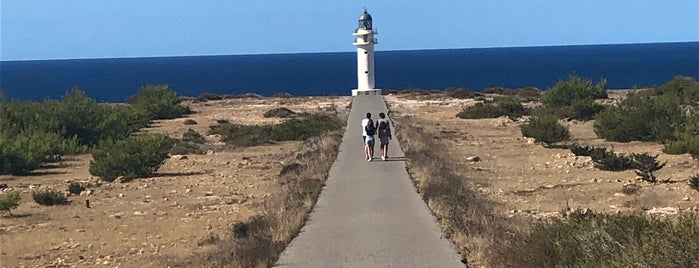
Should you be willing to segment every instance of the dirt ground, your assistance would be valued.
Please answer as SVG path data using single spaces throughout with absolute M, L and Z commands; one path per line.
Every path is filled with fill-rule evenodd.
M 164 258 L 181 258 L 205 249 L 207 237 L 227 235 L 233 221 L 255 215 L 257 206 L 278 190 L 275 178 L 288 157 L 299 148 L 300 142 L 286 142 L 274 145 L 211 151 L 204 155 L 189 155 L 185 158 L 174 157 L 167 160 L 155 177 L 124 183 L 106 183 L 90 176 L 88 169 L 90 155 L 64 157 L 63 162 L 39 170 L 32 176 L 0 176 L 0 184 L 6 183 L 10 190 L 21 190 L 22 203 L 12 217 L 2 216 L 0 220 L 0 267 L 79 267 L 95 265 L 106 267 L 158 267 Z M 449 149 L 443 153 L 454 161 L 476 189 L 499 202 L 504 213 L 537 217 L 555 216 L 566 207 L 608 212 L 637 211 L 672 213 L 683 210 L 699 210 L 699 193 L 688 186 L 686 180 L 699 172 L 699 162 L 686 155 L 669 155 L 662 153 L 660 144 L 640 142 L 622 143 L 609 142 L 596 138 L 590 122 L 567 122 L 574 140 L 584 145 L 602 145 L 623 153 L 633 152 L 659 154 L 658 159 L 668 164 L 656 174 L 661 179 L 672 179 L 674 183 L 651 184 L 637 180 L 633 171 L 615 172 L 601 171 L 593 168 L 589 157 L 576 157 L 564 149 L 547 149 L 522 136 L 519 127 L 522 123 L 505 118 L 466 120 L 454 116 L 466 105 L 471 105 L 476 101 L 441 98 L 423 99 L 418 97 L 386 95 L 389 107 L 428 125 L 433 137 L 446 144 Z M 147 132 L 165 132 L 178 139 L 189 127 L 204 135 L 217 118 L 243 124 L 260 124 L 275 123 L 281 119 L 265 118 L 261 115 L 270 108 L 285 107 L 298 112 L 313 112 L 321 110 L 346 111 L 349 107 L 352 97 L 310 97 L 300 98 L 234 99 L 191 104 L 196 113 L 184 118 L 156 122 Z M 65 190 L 70 182 L 86 182 L 95 185 L 79 196 L 70 196 L 70 205 L 50 207 L 40 206 L 31 199 L 31 191 L 44 188 Z M 622 187 L 629 184 L 641 186 L 637 192 L 629 195 L 622 193 Z M 198 125 L 183 125 L 185 119 L 194 119 Z M 207 136 L 207 140 L 217 145 L 219 137 Z M 468 157 L 478 156 L 479 161 L 467 161 Z M 86 209 L 85 202 L 89 198 L 91 207 Z
M 81 267 L 97 265 L 103 267 L 161 267 L 164 260 L 185 258 L 205 249 L 207 239 L 213 236 L 224 236 L 230 233 L 232 223 L 256 214 L 259 204 L 279 190 L 276 178 L 285 163 L 300 148 L 301 142 L 283 142 L 278 144 L 245 148 L 232 148 L 210 151 L 203 155 L 174 156 L 167 160 L 154 177 L 123 183 L 103 182 L 89 174 L 90 155 L 64 156 L 63 161 L 38 170 L 30 176 L 0 176 L 0 183 L 9 185 L 3 192 L 17 190 L 21 192 L 22 203 L 9 218 L 4 212 L 0 219 L 0 267 Z M 195 113 L 184 118 L 156 122 L 146 131 L 166 133 L 178 139 L 189 127 L 204 135 L 210 143 L 222 145 L 216 135 L 206 136 L 208 127 L 220 119 L 241 124 L 267 124 L 276 123 L 283 119 L 262 117 L 264 112 L 277 107 L 286 107 L 296 112 L 338 111 L 347 113 L 352 97 L 304 97 L 297 98 L 233 99 L 190 104 Z M 38 205 L 32 200 L 31 191 L 47 188 L 65 191 L 70 182 L 84 182 L 92 185 L 79 196 L 69 196 L 70 204 L 50 207 Z M 196 120 L 197 125 L 183 125 L 186 119 Z M 88 199 L 91 207 L 85 207 Z
M 458 171 L 471 181 L 475 189 L 501 204 L 504 213 L 538 218 L 555 216 L 568 207 L 572 209 L 589 209 L 602 212 L 635 211 L 670 214 L 685 210 L 699 211 L 699 192 L 690 188 L 686 183 L 690 176 L 699 174 L 699 161 L 692 159 L 689 154 L 671 155 L 663 153 L 661 144 L 645 142 L 618 143 L 605 141 L 596 137 L 591 122 L 567 122 L 573 141 L 585 145 L 605 146 L 621 153 L 642 153 L 659 154 L 658 161 L 667 161 L 667 165 L 656 173 L 659 180 L 672 179 L 672 183 L 651 184 L 637 179 L 634 171 L 615 172 L 603 171 L 594 168 L 590 157 L 576 157 L 567 149 L 548 149 L 521 135 L 520 127 L 524 122 L 513 121 L 505 117 L 490 119 L 460 119 L 455 116 L 463 107 L 475 104 L 474 100 L 397 95 L 385 96 L 390 109 L 412 117 L 418 123 L 424 122 L 434 139 L 447 144 L 448 151 L 443 153 L 458 165 Z M 621 188 L 631 183 L 641 187 L 635 194 L 624 194 Z M 623 92 L 612 92 L 610 102 L 623 96 Z M 480 161 L 468 161 L 469 157 L 478 157 Z M 397 132 L 401 126 L 395 126 Z

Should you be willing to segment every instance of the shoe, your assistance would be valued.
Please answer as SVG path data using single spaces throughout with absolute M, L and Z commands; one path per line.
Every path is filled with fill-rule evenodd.
M 384 161 L 386 161 L 386 157 L 382 156 L 381 159 Z
M 370 158 L 369 157 L 368 162 L 370 162 L 374 159 L 372 158 Z
M 368 160 L 371 158 L 367 155 L 365 155 L 365 159 Z

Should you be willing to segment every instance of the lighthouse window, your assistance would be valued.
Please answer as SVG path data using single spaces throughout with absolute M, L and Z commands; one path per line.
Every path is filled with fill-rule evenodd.
M 368 54 L 368 51 L 364 51 L 364 54 Z
M 368 71 L 365 71 L 365 74 L 368 74 Z

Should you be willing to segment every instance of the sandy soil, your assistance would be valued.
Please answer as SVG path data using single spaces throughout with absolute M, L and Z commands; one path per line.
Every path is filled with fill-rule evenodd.
M 39 170 L 32 176 L 0 176 L 0 184 L 5 183 L 12 189 L 21 191 L 23 203 L 14 211 L 15 217 L 0 217 L 0 267 L 80 267 L 98 264 L 105 267 L 158 267 L 163 259 L 185 257 L 206 248 L 205 241 L 210 236 L 227 234 L 233 221 L 256 214 L 256 206 L 278 191 L 276 178 L 285 160 L 301 145 L 297 142 L 286 142 L 275 145 L 217 150 L 204 155 L 188 155 L 185 159 L 169 158 L 155 177 L 124 183 L 106 183 L 90 176 L 88 169 L 90 155 L 65 157 L 63 162 Z M 428 125 L 433 137 L 447 144 L 448 151 L 444 152 L 477 189 L 499 203 L 506 214 L 539 217 L 554 216 L 567 206 L 608 212 L 662 209 L 667 213 L 682 210 L 697 210 L 699 206 L 699 192 L 687 187 L 686 180 L 699 172 L 699 163 L 688 155 L 669 155 L 662 153 L 660 144 L 642 142 L 620 143 L 609 142 L 596 138 L 590 122 L 568 122 L 574 140 L 585 145 L 603 145 L 623 153 L 633 152 L 659 154 L 660 161 L 667 161 L 667 166 L 656 174 L 661 179 L 671 179 L 677 183 L 651 184 L 637 180 L 633 171 L 610 172 L 593 169 L 590 157 L 576 157 L 565 149 L 547 149 L 522 136 L 519 127 L 522 123 L 503 118 L 470 120 L 459 119 L 455 116 L 465 105 L 473 105 L 474 100 L 401 96 L 386 96 L 389 107 Z M 185 118 L 156 122 L 148 132 L 162 132 L 178 138 L 189 128 L 204 134 L 217 119 L 226 119 L 233 123 L 250 124 L 276 123 L 281 119 L 264 118 L 262 114 L 271 108 L 284 106 L 298 112 L 341 111 L 350 107 L 351 97 L 316 97 L 284 99 L 237 99 L 191 104 L 196 113 Z M 37 205 L 31 198 L 31 191 L 44 188 L 65 190 L 68 184 L 76 181 L 94 184 L 84 195 L 69 197 L 72 203 L 64 206 L 48 207 Z M 641 186 L 637 193 L 628 195 L 622 193 L 622 187 L 629 184 Z M 182 121 L 192 118 L 198 125 L 185 126 Z M 207 140 L 217 145 L 218 136 L 207 136 Z M 471 156 L 478 156 L 481 161 L 466 161 Z M 85 202 L 89 198 L 91 207 L 86 209 Z
M 274 145 L 216 150 L 204 154 L 169 158 L 154 177 L 123 183 L 105 183 L 89 174 L 90 155 L 70 156 L 64 157 L 62 162 L 45 167 L 30 176 L 0 176 L 0 182 L 9 185 L 4 191 L 17 190 L 21 192 L 22 203 L 13 213 L 15 217 L 1 216 L 0 221 L 0 267 L 82 267 L 96 265 L 107 267 L 162 267 L 163 260 L 184 258 L 205 249 L 208 237 L 228 235 L 233 221 L 255 215 L 259 204 L 279 190 L 276 178 L 285 161 L 300 149 L 301 142 L 285 142 Z M 166 133 L 178 139 L 189 127 L 205 135 L 209 126 L 215 124 L 217 119 L 226 119 L 233 123 L 248 124 L 267 124 L 276 123 L 283 119 L 262 117 L 263 112 L 276 107 L 286 107 L 297 112 L 339 111 L 346 112 L 351 102 L 351 97 L 309 97 L 301 98 L 234 99 L 190 104 L 195 113 L 185 118 L 155 122 L 151 128 L 144 131 Z M 69 182 L 84 182 L 93 185 L 79 196 L 71 196 L 69 205 L 48 207 L 38 205 L 32 200 L 31 191 L 47 188 L 65 191 Z M 220 144 L 217 136 L 207 136 L 207 140 L 214 144 Z M 198 125 L 183 125 L 185 119 L 194 119 Z M 85 206 L 86 200 L 90 200 L 90 209 Z
M 415 121 L 426 125 L 434 138 L 447 145 L 448 151 L 444 152 L 458 167 L 458 171 L 468 178 L 476 189 L 499 203 L 506 214 L 538 217 L 555 216 L 567 207 L 606 212 L 637 211 L 672 213 L 683 210 L 699 210 L 699 192 L 690 188 L 687 184 L 688 177 L 699 174 L 699 162 L 687 155 L 670 155 L 662 153 L 662 145 L 656 143 L 640 142 L 621 143 L 605 141 L 596 137 L 591 122 L 567 122 L 574 141 L 586 145 L 605 146 L 621 153 L 643 153 L 658 154 L 659 161 L 667 161 L 667 165 L 655 174 L 660 180 L 670 179 L 676 183 L 653 184 L 637 180 L 634 171 L 615 172 L 603 171 L 594 168 L 590 157 L 577 157 L 566 149 L 548 149 L 521 135 L 520 126 L 524 123 L 510 120 L 505 117 L 490 119 L 460 119 L 455 116 L 463 107 L 475 104 L 473 100 L 397 95 L 385 96 L 390 109 L 398 111 L 405 115 L 412 115 Z M 640 187 L 637 193 L 629 195 L 622 193 L 622 186 L 634 183 Z M 614 92 L 608 103 L 623 97 L 623 92 Z M 478 156 L 481 161 L 467 161 L 468 157 Z M 395 127 L 400 132 L 400 126 Z

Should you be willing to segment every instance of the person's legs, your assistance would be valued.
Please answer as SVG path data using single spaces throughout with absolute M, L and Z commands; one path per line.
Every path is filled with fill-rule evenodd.
M 369 159 L 370 160 L 372 160 L 374 156 L 374 147 L 375 143 L 373 139 L 368 142 L 367 141 L 368 150 L 369 154 L 368 153 Z

